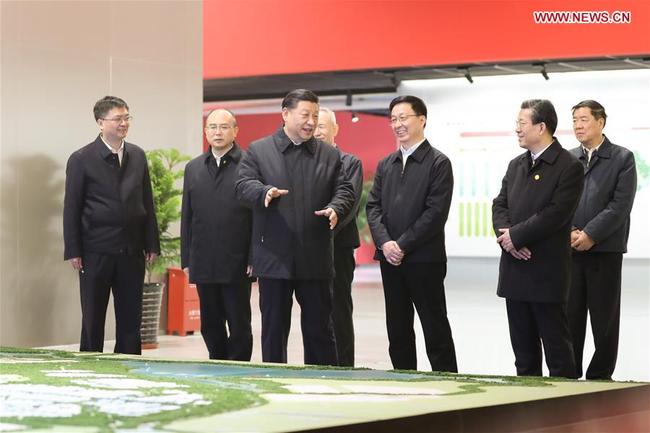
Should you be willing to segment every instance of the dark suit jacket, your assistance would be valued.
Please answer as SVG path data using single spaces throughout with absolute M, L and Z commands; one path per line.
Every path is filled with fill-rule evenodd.
M 122 165 L 120 166 L 116 154 L 112 154 L 99 136 L 95 141 L 74 152 L 70 157 L 67 164 L 63 219 L 65 248 L 64 259 L 82 257 L 85 252 L 112 254 L 141 254 L 145 252 L 160 253 L 158 231 L 147 162 L 144 151 L 136 145 L 125 142 Z
M 570 278 L 570 240 L 571 222 L 583 187 L 583 172 L 581 163 L 555 140 L 540 156 L 532 169 L 530 153 L 526 152 L 510 161 L 499 195 L 493 200 L 493 226 L 496 234 L 500 228 L 510 228 L 510 235 L 516 250 L 527 246 L 533 254 L 529 261 L 515 259 L 512 255 L 502 250 L 497 295 L 516 301 L 563 303 L 567 301 Z
M 584 189 L 573 220 L 573 226 L 586 232 L 596 243 L 591 249 L 585 252 L 574 252 L 574 254 L 581 254 L 593 252 L 626 252 L 630 226 L 630 214 L 635 197 L 637 180 L 635 162 L 633 153 L 627 149 L 611 143 L 607 137 L 592 157 L 591 163 L 587 167 L 587 158 L 581 147 L 573 148 L 570 152 L 578 158 L 584 168 Z
M 453 176 L 451 163 L 445 155 L 433 147 L 426 139 L 408 158 L 404 170 L 400 149 L 379 162 L 375 176 L 373 186 L 369 194 L 366 210 L 369 226 L 377 249 L 374 258 L 378 260 L 385 260 L 381 247 L 386 241 L 395 240 L 405 253 L 403 263 L 412 262 L 428 263 L 437 262 L 446 262 L 446 256 L 444 226 L 447 220 L 453 191 Z
M 204 284 L 238 282 L 245 278 L 250 244 L 252 218 L 250 209 L 236 199 L 235 192 L 235 183 L 242 152 L 236 143 L 231 150 L 222 157 L 220 166 L 217 170 L 216 161 L 210 150 L 189 162 L 185 167 L 181 225 L 181 266 L 190 268 L 190 282 Z
M 346 218 L 338 223 L 334 230 L 334 248 L 357 248 L 361 245 L 356 220 L 359 211 L 363 186 L 363 174 L 362 163 L 356 156 L 338 150 L 341 156 L 342 168 L 345 174 L 345 178 L 350 182 L 354 191 L 354 205 Z
M 258 277 L 284 279 L 328 279 L 333 277 L 333 254 L 332 235 L 327 217 L 314 215 L 315 211 L 330 207 L 336 211 L 339 220 L 344 220 L 351 210 L 354 202 L 354 194 L 350 183 L 345 178 L 339 153 L 334 147 L 314 138 L 303 143 L 296 149 L 281 127 L 276 133 L 251 143 L 246 156 L 241 160 L 236 188 L 237 196 L 253 209 L 252 257 L 253 275 Z M 264 208 L 264 198 L 271 187 L 289 190 L 289 194 L 273 200 L 268 208 Z M 288 160 L 296 163 L 290 167 L 286 164 Z M 299 152 L 290 156 L 288 152 Z

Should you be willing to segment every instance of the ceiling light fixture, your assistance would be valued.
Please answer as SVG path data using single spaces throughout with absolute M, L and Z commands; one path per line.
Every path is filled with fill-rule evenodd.
M 542 67 L 540 72 L 544 78 L 545 80 L 549 80 L 549 76 L 546 69 L 546 65 L 544 64 L 542 64 Z
M 352 104 L 352 92 L 349 90 L 348 90 L 346 95 L 346 99 L 345 104 L 347 106 L 351 106 Z
M 471 84 L 473 84 L 474 81 L 469 68 L 467 68 L 465 73 L 464 76 L 468 81 Z

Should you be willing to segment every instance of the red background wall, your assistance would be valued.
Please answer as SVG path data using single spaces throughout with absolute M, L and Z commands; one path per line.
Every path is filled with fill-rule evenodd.
M 650 53 L 650 0 L 592 0 L 588 1 L 526 0 L 204 0 L 203 22 L 204 36 L 204 79 L 327 71 L 460 64 L 480 62 L 499 62 L 646 55 Z M 341 129 L 337 141 L 343 150 L 353 150 L 364 162 L 364 176 L 367 180 L 375 170 L 378 160 L 395 149 L 395 141 L 385 119 L 361 114 L 361 122 L 352 124 L 349 112 L 336 112 Z M 532 11 L 604 11 L 631 11 L 632 22 L 628 24 L 535 24 Z M 272 133 L 282 124 L 278 107 L 278 114 L 238 115 L 240 133 L 237 141 L 245 147 L 253 140 Z M 368 262 L 368 245 L 358 250 L 360 262 Z
M 485 61 L 492 62 L 599 57 L 611 55 L 634 55 L 650 53 L 650 0 L 593 0 L 589 1 L 523 0 L 278 0 L 204 0 L 204 78 L 219 78 L 324 71 L 457 64 Z M 532 13 L 538 11 L 631 11 L 631 24 L 535 24 Z

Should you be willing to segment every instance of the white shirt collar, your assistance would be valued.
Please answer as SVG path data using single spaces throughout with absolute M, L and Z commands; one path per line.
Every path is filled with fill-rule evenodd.
M 545 147 L 540 151 L 538 153 L 534 154 L 531 152 L 531 156 L 533 161 L 536 161 L 542 153 L 552 145 L 555 140 L 553 140 L 550 144 Z
M 100 133 L 100 137 L 103 142 L 108 148 L 111 152 L 112 153 L 116 153 L 118 156 L 119 163 L 121 164 L 123 158 L 124 144 L 125 142 L 126 141 L 122 140 L 120 146 L 117 151 L 105 141 L 102 135 Z
M 404 160 L 410 155 L 414 153 L 417 148 L 425 141 L 426 141 L 426 137 L 422 140 L 408 149 L 404 149 L 400 144 L 400 150 L 402 154 Z
M 589 155 L 591 155 L 593 152 L 598 150 L 599 148 L 603 143 L 605 139 L 605 138 L 604 134 L 603 137 L 601 141 L 597 146 L 592 149 L 589 149 L 582 145 L 583 150 Z
M 109 149 L 112 153 L 117 153 L 123 151 L 124 147 L 124 140 L 122 140 L 120 146 L 117 151 L 105 141 L 102 135 L 100 133 L 100 137 L 103 142 Z
M 234 146 L 231 142 L 230 148 L 229 146 L 228 150 L 221 156 L 222 157 L 218 156 L 213 147 L 210 147 L 211 151 L 211 152 L 217 163 L 217 167 L 218 165 L 219 167 L 221 158 L 227 154 Z
M 404 149 L 400 144 L 400 150 L 402 155 L 402 159 L 403 167 L 405 167 L 407 159 L 410 155 L 412 155 L 423 142 L 427 140 L 426 139 L 425 137 L 423 140 L 407 149 Z

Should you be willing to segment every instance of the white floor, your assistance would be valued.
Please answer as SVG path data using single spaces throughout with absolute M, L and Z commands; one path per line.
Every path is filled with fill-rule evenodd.
M 498 268 L 495 259 L 450 259 L 446 287 L 448 312 L 456 347 L 459 371 L 465 373 L 515 375 L 514 360 L 510 344 L 504 300 L 496 296 L 495 291 Z M 650 381 L 650 305 L 648 261 L 625 261 L 624 273 L 619 357 L 614 379 L 623 380 Z M 387 349 L 383 295 L 378 266 L 362 266 L 356 270 L 353 297 L 355 304 L 356 366 L 380 369 L 392 369 Z M 158 349 L 144 351 L 143 355 L 177 359 L 204 359 L 208 356 L 199 333 L 189 336 L 160 336 Z M 302 344 L 300 332 L 299 307 L 294 303 L 292 327 L 289 342 L 289 363 L 302 364 Z M 252 301 L 254 340 L 253 361 L 261 362 L 260 335 L 260 315 L 258 305 L 258 292 L 253 290 Z M 418 368 L 425 371 L 430 368 L 424 348 L 424 343 L 419 323 L 415 323 L 418 346 Z M 585 368 L 593 352 L 593 344 L 589 333 L 585 350 Z M 69 350 L 77 350 L 77 345 L 54 346 Z M 114 342 L 108 341 L 105 347 L 105 351 L 112 351 Z

